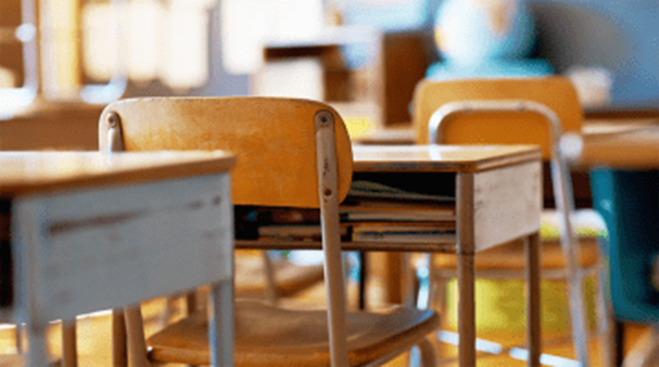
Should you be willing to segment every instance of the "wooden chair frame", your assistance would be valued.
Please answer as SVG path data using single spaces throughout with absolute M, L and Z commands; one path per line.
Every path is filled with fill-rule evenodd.
M 319 104 L 307 105 L 317 109 L 313 118 L 316 174 L 318 185 L 316 189 L 317 203 L 311 202 L 305 198 L 290 206 L 313 207 L 320 209 L 322 248 L 325 260 L 324 265 L 325 281 L 327 285 L 327 314 L 331 365 L 336 367 L 349 365 L 346 320 L 346 297 L 343 280 L 342 249 L 339 222 L 339 202 L 347 194 L 350 176 L 346 176 L 345 170 L 352 167 L 343 167 L 340 174 L 339 165 L 347 164 L 348 155 L 352 164 L 352 156 L 349 150 L 349 141 L 345 129 L 337 124 L 338 114 L 329 107 Z M 120 118 L 122 108 L 133 108 L 129 105 L 124 107 L 119 103 L 109 106 L 103 113 L 99 130 L 100 150 L 111 153 L 125 150 L 127 144 Z M 148 366 L 142 320 L 139 305 L 124 308 L 130 360 L 132 366 Z M 231 365 L 233 349 L 231 345 L 213 345 L 211 349 L 212 363 L 215 366 Z M 215 290 L 215 302 L 223 302 L 223 308 L 232 302 L 233 291 L 231 287 Z M 209 323 L 224 334 L 233 332 L 233 320 L 217 320 Z M 121 348 L 122 327 L 119 321 L 113 328 L 116 332 L 116 361 L 120 361 L 124 352 Z M 235 241 L 243 248 L 254 247 L 249 241 Z M 343 148 L 339 161 L 337 146 L 346 142 L 348 146 Z M 217 341 L 212 326 L 209 331 L 210 341 Z M 420 347 L 429 353 L 428 343 L 422 340 Z M 247 200 L 253 200 L 242 196 L 248 205 L 259 205 Z M 120 320 L 121 310 L 115 310 L 116 319 Z M 242 200 L 235 200 L 236 193 L 234 190 L 234 203 L 245 204 Z M 392 350 L 390 354 L 395 355 L 399 354 L 401 350 Z M 278 247 L 286 247 L 289 243 L 279 243 Z M 232 175 L 234 179 L 239 173 L 237 168 Z M 147 148 L 157 149 L 157 143 Z M 177 103 L 196 103 L 194 102 L 178 101 Z M 234 109 L 224 105 L 220 108 Z M 270 205 L 282 205 L 278 202 Z M 425 360 L 434 360 L 434 356 Z

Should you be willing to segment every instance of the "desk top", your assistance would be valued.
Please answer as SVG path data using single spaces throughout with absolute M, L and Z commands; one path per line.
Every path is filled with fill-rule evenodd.
M 172 179 L 190 176 L 211 174 L 227 171 L 237 163 L 235 157 L 227 152 L 215 151 L 217 152 L 164 152 L 103 154 L 98 152 L 0 152 L 0 195 L 11 196 L 22 194 L 32 194 L 92 186 L 101 186 L 131 184 L 159 180 Z
M 659 125 L 659 119 L 648 117 L 646 118 L 608 119 L 589 119 L 584 121 L 582 128 L 582 134 L 590 136 L 595 136 L 615 134 L 646 128 L 655 125 Z M 413 126 L 409 124 L 404 124 L 394 127 L 387 127 L 379 129 L 367 136 L 356 139 L 354 142 L 365 145 L 411 145 L 415 144 L 415 132 Z
M 541 160 L 541 152 L 539 148 L 534 146 L 472 146 L 468 145 L 456 146 L 445 145 L 387 146 L 366 146 L 354 145 L 353 150 L 354 163 L 352 168 L 356 172 L 475 172 L 537 160 Z
M 567 150 L 574 165 L 583 167 L 604 166 L 623 169 L 659 169 L 659 125 L 642 128 L 632 129 L 614 134 L 598 135 L 584 135 L 581 140 L 582 146 Z

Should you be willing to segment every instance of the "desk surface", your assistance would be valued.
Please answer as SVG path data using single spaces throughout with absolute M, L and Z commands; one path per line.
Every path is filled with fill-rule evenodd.
M 356 172 L 477 172 L 541 159 L 541 152 L 539 148 L 532 146 L 471 146 L 467 145 L 459 146 L 438 145 L 432 146 L 425 145 L 409 146 L 366 146 L 354 145 L 353 150 L 354 164 L 352 169 Z
M 659 119 L 648 117 L 646 118 L 608 119 L 601 118 L 599 119 L 589 119 L 584 121 L 582 129 L 582 134 L 590 136 L 596 136 L 614 134 L 636 130 L 649 127 L 653 125 L 659 125 Z M 415 132 L 413 126 L 409 124 L 405 124 L 399 126 L 382 128 L 375 131 L 371 134 L 367 136 L 354 139 L 356 143 L 367 145 L 411 145 L 415 144 Z
M 598 135 L 592 136 L 586 135 L 582 136 L 582 147 L 572 147 L 576 150 L 569 149 L 573 163 L 578 166 L 590 167 L 597 166 L 605 166 L 613 168 L 638 169 L 659 168 L 659 125 L 619 132 L 615 134 Z
M 227 171 L 236 164 L 235 157 L 228 152 L 164 152 L 142 153 L 125 153 L 106 155 L 96 152 L 0 152 L 0 191 L 4 195 L 12 196 L 20 194 L 29 194 L 76 188 L 84 186 L 98 186 L 118 184 L 130 184 L 149 181 L 180 178 L 185 176 L 210 174 Z

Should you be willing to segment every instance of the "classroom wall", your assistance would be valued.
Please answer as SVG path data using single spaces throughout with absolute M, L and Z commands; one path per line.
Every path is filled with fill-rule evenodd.
M 125 97 L 142 96 L 166 96 L 175 95 L 204 96 L 227 96 L 248 95 L 250 86 L 248 75 L 233 75 L 226 72 L 222 64 L 222 40 L 220 36 L 220 7 L 216 6 L 212 11 L 210 15 L 211 20 L 209 25 L 210 33 L 209 41 L 210 59 L 210 80 L 205 86 L 187 91 L 183 92 L 173 91 L 166 87 L 160 81 L 155 81 L 146 85 L 142 84 L 129 83 Z
M 582 0 L 556 1 L 532 1 L 532 11 L 538 20 L 539 40 L 544 43 L 541 50 L 560 72 L 572 64 L 602 65 L 614 72 L 613 98 L 614 105 L 627 106 L 655 106 L 659 100 L 659 0 L 636 0 L 616 1 Z
M 600 66 L 610 69 L 615 75 L 613 89 L 613 105 L 623 107 L 655 107 L 659 101 L 659 0 L 635 0 L 613 1 L 591 0 L 529 0 L 530 9 L 537 23 L 538 40 L 535 56 L 546 58 L 560 74 L 573 65 Z M 433 15 L 442 0 L 429 0 L 428 10 Z

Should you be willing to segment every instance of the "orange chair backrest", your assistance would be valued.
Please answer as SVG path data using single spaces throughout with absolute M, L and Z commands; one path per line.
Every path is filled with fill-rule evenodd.
M 575 90 L 570 81 L 561 77 L 545 77 L 541 78 L 470 79 L 443 81 L 422 80 L 417 86 L 414 95 L 413 116 L 417 144 L 428 144 L 428 124 L 431 117 L 436 110 L 447 103 L 465 101 L 523 100 L 536 102 L 545 105 L 555 112 L 561 121 L 562 131 L 580 131 L 583 118 L 583 112 Z M 544 119 L 537 114 L 529 112 L 487 112 L 458 114 L 450 118 L 442 127 L 442 144 L 531 144 L 540 145 L 543 150 L 543 157 L 548 160 L 551 156 L 551 145 L 550 130 Z
M 233 204 L 314 208 L 319 208 L 318 179 L 316 161 L 315 114 L 322 110 L 330 111 L 334 117 L 338 175 L 339 201 L 343 200 L 348 192 L 352 176 L 352 155 L 350 141 L 342 119 L 338 113 L 328 105 L 314 101 L 294 99 L 247 97 L 227 97 L 223 98 L 151 98 L 122 100 L 111 104 L 105 109 L 101 117 L 101 125 L 112 111 L 119 115 L 125 151 L 182 150 L 225 150 L 236 154 L 238 162 L 232 173 Z M 99 138 L 102 147 L 107 136 L 99 128 Z

